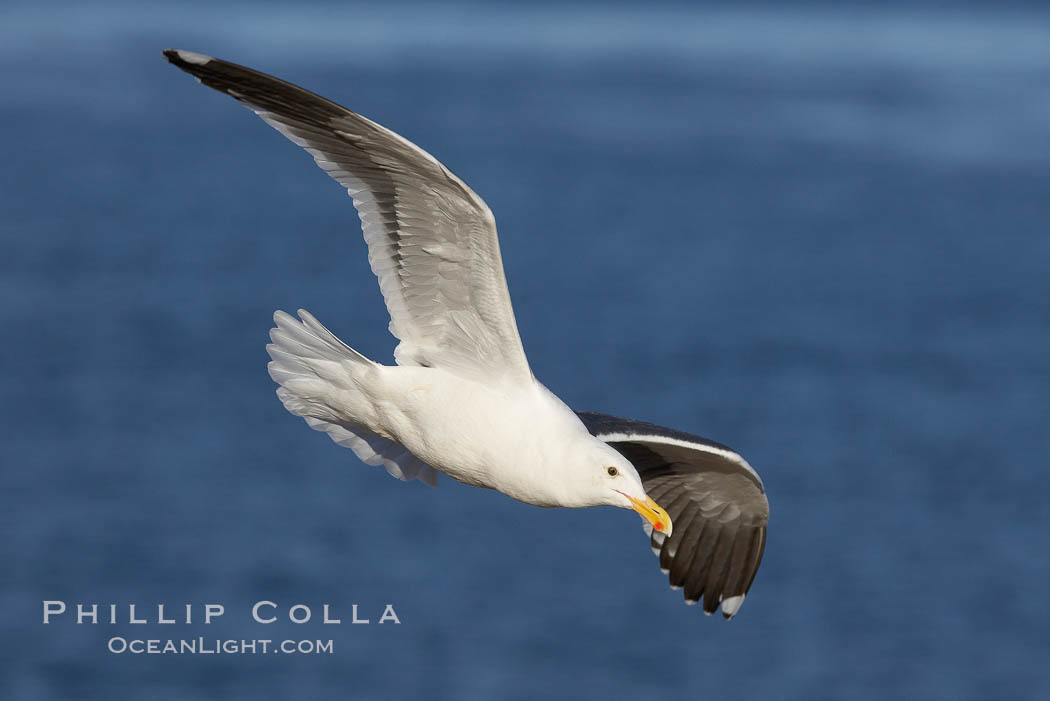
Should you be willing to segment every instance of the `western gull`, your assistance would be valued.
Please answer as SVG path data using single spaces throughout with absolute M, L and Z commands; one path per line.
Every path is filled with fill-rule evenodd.
M 683 588 L 686 602 L 730 618 L 738 612 L 758 569 L 764 549 L 768 504 L 760 477 L 736 451 L 705 438 L 647 423 L 591 412 L 575 412 L 533 377 L 520 341 L 502 265 L 494 217 L 484 201 L 434 157 L 385 127 L 293 84 L 235 64 L 193 52 L 170 49 L 163 52 L 167 60 L 205 85 L 235 98 L 312 156 L 320 167 L 347 190 L 359 215 L 370 259 L 390 315 L 390 331 L 398 340 L 394 366 L 379 365 L 346 345 L 304 309 L 297 318 L 277 310 L 270 336 L 268 369 L 284 407 L 371 465 L 383 465 L 392 476 L 436 486 L 438 471 L 468 485 L 493 489 L 525 503 L 546 507 L 616 506 L 637 511 L 672 588 Z

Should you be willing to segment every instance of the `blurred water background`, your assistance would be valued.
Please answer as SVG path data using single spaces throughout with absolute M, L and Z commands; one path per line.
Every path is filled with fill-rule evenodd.
M 1050 699 L 1050 608 L 1047 603 L 1050 466 L 1050 11 L 1045 4 L 661 4 L 210 3 L 5 3 L 0 12 L 4 96 L 0 106 L 3 380 L 0 696 L 11 699 L 497 698 Z M 365 354 L 388 362 L 394 344 L 350 200 L 305 155 L 231 100 L 199 86 L 161 59 L 169 45 L 216 55 L 292 80 L 371 117 L 427 148 L 482 194 L 496 214 L 517 319 L 535 374 L 572 406 L 646 419 L 712 437 L 739 449 L 763 475 L 773 510 L 765 561 L 740 616 L 706 619 L 667 588 L 634 516 L 617 510 L 540 510 L 444 480 L 438 490 L 398 483 L 285 413 L 273 394 L 264 347 L 273 309 L 307 308 Z M 42 600 L 152 605 L 224 603 L 227 615 L 210 626 L 40 624 Z M 111 655 L 105 644 L 111 636 L 334 639 L 334 655 Z M 252 624 L 248 608 L 257 600 L 332 606 L 345 625 Z M 395 604 L 401 626 L 374 624 L 385 603 Z M 373 625 L 348 625 L 353 603 Z

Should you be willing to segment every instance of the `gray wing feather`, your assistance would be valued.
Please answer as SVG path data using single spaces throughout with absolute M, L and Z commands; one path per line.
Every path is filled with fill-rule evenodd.
M 593 436 L 607 442 L 629 459 L 638 471 L 648 495 L 667 510 L 674 526 L 670 538 L 647 527 L 653 549 L 673 589 L 683 588 L 686 603 L 702 603 L 703 612 L 710 614 L 722 606 L 723 615 L 729 619 L 736 614 L 756 575 L 764 550 L 769 507 L 760 478 L 743 458 L 726 446 L 701 437 L 648 423 L 591 412 L 576 412 Z
M 219 59 L 174 49 L 163 52 L 170 62 L 196 77 L 203 84 L 232 96 L 313 156 L 319 166 L 347 189 L 359 214 L 373 272 L 377 275 L 391 318 L 390 332 L 401 341 L 394 354 L 399 364 L 437 366 L 465 375 L 504 376 L 527 382 L 532 377 L 521 345 L 504 276 L 494 218 L 484 201 L 433 156 L 391 131 L 316 94 L 277 78 Z

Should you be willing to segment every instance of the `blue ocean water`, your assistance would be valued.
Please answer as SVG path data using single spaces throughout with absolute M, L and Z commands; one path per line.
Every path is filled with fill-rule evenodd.
M 0 696 L 4 698 L 483 698 L 1044 699 L 1050 696 L 1050 512 L 1050 15 L 1042 5 L 905 7 L 620 5 L 229 4 L 9 3 L 0 12 L 0 55 L 6 68 L 0 122 L 3 343 Z M 217 55 L 287 78 L 361 112 L 424 146 L 475 188 L 494 210 L 521 334 L 536 375 L 572 406 L 641 418 L 709 436 L 738 448 L 763 475 L 772 510 L 765 561 L 739 617 L 705 618 L 668 589 L 633 515 L 615 510 L 541 510 L 444 480 L 438 490 L 398 483 L 287 414 L 273 395 L 264 346 L 273 310 L 305 307 L 365 354 L 388 362 L 394 344 L 350 200 L 304 154 L 230 99 L 200 87 L 160 57 L 169 45 Z M 106 651 L 109 638 L 332 639 L 332 655 L 131 655 Z M 121 605 L 121 624 L 76 625 L 69 615 L 43 626 L 43 600 Z M 305 625 L 252 623 L 249 609 L 258 600 L 311 605 L 315 618 Z M 127 624 L 130 603 L 145 611 L 194 604 L 194 624 Z M 227 613 L 208 627 L 199 621 L 205 603 L 223 603 Z M 343 625 L 317 623 L 325 602 Z M 389 602 L 401 624 L 377 624 Z M 350 625 L 354 603 L 371 625 Z

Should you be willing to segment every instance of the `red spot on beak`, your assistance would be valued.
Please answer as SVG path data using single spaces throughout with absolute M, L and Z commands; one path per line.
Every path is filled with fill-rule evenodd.
M 664 530 L 664 526 L 662 522 L 656 522 L 654 525 L 654 529 L 657 531 L 662 531 Z

